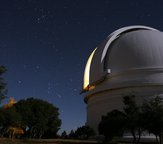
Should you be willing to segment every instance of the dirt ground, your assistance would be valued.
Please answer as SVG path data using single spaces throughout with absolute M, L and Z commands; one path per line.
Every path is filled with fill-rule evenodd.
M 71 140 L 55 139 L 20 139 L 22 140 L 16 139 L 11 139 L 1 138 L 0 140 L 0 144 L 97 144 L 97 142 L 95 141 L 91 141 L 75 140 Z

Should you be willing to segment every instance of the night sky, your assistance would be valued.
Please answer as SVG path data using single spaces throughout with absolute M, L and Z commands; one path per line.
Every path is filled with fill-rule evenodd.
M 69 131 L 85 124 L 86 120 L 86 106 L 83 100 L 84 94 L 79 94 L 82 88 L 83 73 L 88 57 L 95 47 L 113 31 L 124 26 L 135 25 L 146 25 L 163 31 L 163 4 L 162 0 L 0 0 L 0 65 L 4 65 L 8 70 L 4 77 L 7 84 L 8 93 L 7 96 L 12 97 L 16 100 L 24 99 L 29 97 L 33 97 L 43 99 L 53 104 L 59 108 L 60 116 L 62 120 L 62 127 L 61 131 L 65 130 Z

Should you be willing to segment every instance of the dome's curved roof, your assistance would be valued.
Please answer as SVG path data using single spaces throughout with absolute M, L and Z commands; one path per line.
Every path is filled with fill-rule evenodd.
M 112 75 L 133 69 L 158 68 L 163 68 L 163 33 L 155 29 L 149 27 L 143 26 L 128 26 L 130 27 L 125 27 L 118 30 L 109 35 L 96 49 L 91 57 L 91 63 L 89 59 L 89 66 L 86 67 L 86 69 L 89 69 L 89 82 L 87 81 L 88 83 L 87 88 L 94 85 L 100 81 L 108 74 Z M 83 89 L 86 89 L 86 86 L 84 86 Z

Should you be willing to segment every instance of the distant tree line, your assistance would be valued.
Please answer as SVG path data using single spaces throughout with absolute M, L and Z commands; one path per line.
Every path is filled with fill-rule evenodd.
M 58 108 L 47 102 L 39 99 L 31 98 L 29 98 L 25 100 L 21 100 L 14 104 L 13 106 L 5 108 L 3 107 L 0 108 L 0 136 L 3 137 L 17 137 L 36 138 L 52 138 L 56 137 L 57 133 L 60 128 L 61 124 L 61 120 L 59 119 L 59 115 Z
M 104 135 L 105 139 L 104 142 L 107 142 L 112 141 L 113 138 L 118 136 L 119 137 L 123 136 L 124 133 L 130 133 L 133 137 L 133 143 L 139 143 L 141 138 L 142 133 L 143 134 L 154 134 L 156 137 L 156 142 L 158 143 L 162 143 L 163 121 L 163 105 L 162 98 L 161 98 L 157 96 L 156 97 L 142 103 L 142 105 L 136 103 L 134 94 L 130 96 L 126 96 L 123 98 L 124 106 L 123 111 L 116 110 L 110 111 L 107 115 L 103 116 L 101 121 L 99 125 L 99 134 Z
M 69 134 L 68 135 L 66 131 L 64 131 L 62 132 L 61 137 L 61 138 L 68 139 L 86 139 L 84 140 L 91 138 L 89 137 L 95 136 L 95 133 L 93 129 L 88 126 L 83 126 L 79 127 L 75 130 L 71 130 Z

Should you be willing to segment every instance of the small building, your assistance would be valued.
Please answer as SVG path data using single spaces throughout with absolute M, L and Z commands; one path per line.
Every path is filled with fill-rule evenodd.
M 85 92 L 85 96 L 84 100 L 87 105 L 87 124 L 91 127 L 98 133 L 98 125 L 101 120 L 102 116 L 107 114 L 110 110 L 117 109 L 122 110 L 123 104 L 122 100 L 125 95 L 133 94 L 136 96 L 136 100 L 141 103 L 145 99 L 149 99 L 155 96 L 161 96 L 163 93 L 163 33 L 160 31 L 150 27 L 142 26 L 129 26 L 117 30 L 109 35 L 92 53 L 89 58 L 86 65 L 84 75 L 83 88 L 83 92 Z

